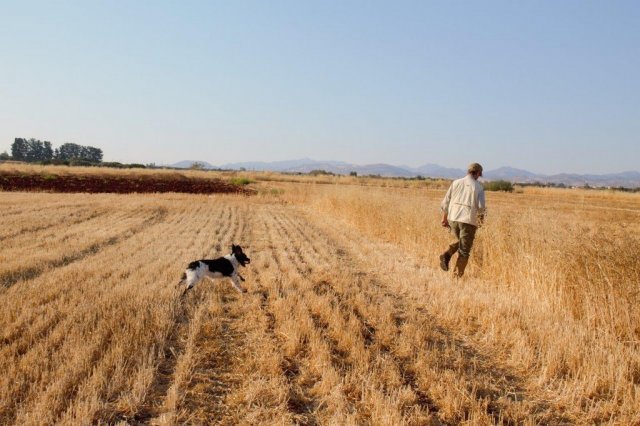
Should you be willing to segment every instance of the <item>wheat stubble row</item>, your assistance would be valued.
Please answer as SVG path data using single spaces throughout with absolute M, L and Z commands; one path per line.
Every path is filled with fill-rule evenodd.
M 8 307 L 0 316 L 3 334 L 0 362 L 5 372 L 0 400 L 0 417 L 4 423 L 35 424 L 94 420 L 113 411 L 125 413 L 135 411 L 142 402 L 153 379 L 160 354 L 180 308 L 173 288 L 186 261 L 201 256 L 214 245 L 210 239 L 217 230 L 229 228 L 230 209 L 208 197 L 190 198 L 186 204 L 183 199 L 159 199 L 139 197 L 153 211 L 163 211 L 164 215 L 121 241 L 31 280 L 19 282 L 2 294 L 3 304 Z M 116 206 L 130 199 L 116 197 L 110 200 Z M 104 223 L 107 228 L 118 224 Z

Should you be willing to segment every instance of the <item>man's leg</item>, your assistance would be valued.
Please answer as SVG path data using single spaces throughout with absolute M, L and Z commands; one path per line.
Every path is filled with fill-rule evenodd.
M 458 256 L 454 270 L 454 275 L 458 277 L 462 277 L 468 262 L 471 250 L 474 240 L 477 227 L 466 223 L 461 223 L 459 226 L 459 241 Z
M 456 240 L 455 242 L 451 244 L 445 252 L 441 254 L 439 258 L 440 262 L 440 266 L 442 270 L 447 271 L 449 270 L 449 263 L 452 257 L 459 249 L 460 244 L 459 239 L 460 231 L 460 227 L 458 222 L 451 222 L 451 233 L 455 236 Z

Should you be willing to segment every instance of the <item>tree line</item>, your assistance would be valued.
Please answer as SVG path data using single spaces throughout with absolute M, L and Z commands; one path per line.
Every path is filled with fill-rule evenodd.
M 15 138 L 11 148 L 11 159 L 16 161 L 35 162 L 43 162 L 58 161 L 62 162 L 73 161 L 79 161 L 93 163 L 102 163 L 103 153 L 101 149 L 90 146 L 85 146 L 72 143 L 64 143 L 59 147 L 54 149 L 50 141 L 42 141 L 34 139 Z M 3 153 L 2 157 L 8 157 L 7 153 Z

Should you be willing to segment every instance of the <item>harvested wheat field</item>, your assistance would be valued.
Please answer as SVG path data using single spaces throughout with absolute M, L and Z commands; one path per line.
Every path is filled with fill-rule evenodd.
M 376 424 L 391 425 L 640 423 L 640 262 L 640 196 L 631 194 L 575 190 L 532 190 L 511 194 L 488 194 L 489 219 L 478 235 L 466 277 L 458 281 L 438 269 L 437 256 L 450 239 L 439 226 L 438 204 L 445 191 L 442 183 L 360 182 L 355 178 L 287 182 L 271 175 L 256 175 L 256 196 L 225 194 L 71 194 L 0 192 L 0 371 L 0 424 L 195 424 Z M 241 244 L 252 261 L 242 272 L 249 293 L 237 294 L 228 280 L 204 281 L 183 297 L 176 284 L 189 261 L 228 254 L 231 243 Z

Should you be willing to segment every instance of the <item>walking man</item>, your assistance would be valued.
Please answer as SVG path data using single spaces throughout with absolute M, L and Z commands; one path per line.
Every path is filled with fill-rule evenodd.
M 466 177 L 454 181 L 449 188 L 441 204 L 442 218 L 442 226 L 450 229 L 456 239 L 440 257 L 440 267 L 445 271 L 449 271 L 449 263 L 453 255 L 458 252 L 454 273 L 455 277 L 462 277 L 468 261 L 477 228 L 483 223 L 485 211 L 485 196 L 483 186 L 477 181 L 482 175 L 483 167 L 476 162 L 469 165 Z

